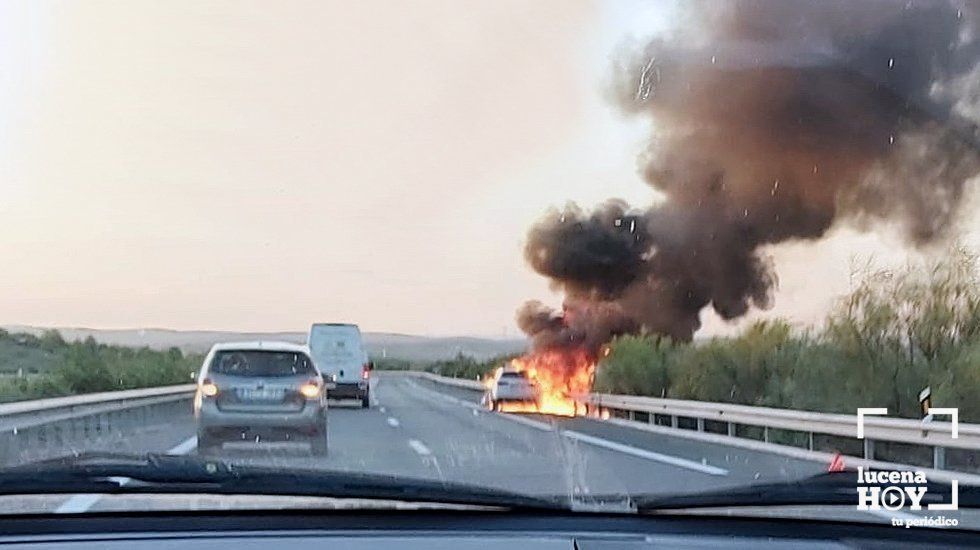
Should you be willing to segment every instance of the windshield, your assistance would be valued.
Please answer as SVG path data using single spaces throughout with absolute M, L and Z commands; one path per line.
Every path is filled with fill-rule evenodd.
M 971 529 L 969 487 L 980 482 L 980 8 L 969 0 L 774 0 L 298 1 L 256 3 L 133 0 L 121 3 L 0 2 L 0 472 L 0 514 L 24 511 L 13 491 L 30 495 L 31 510 L 97 512 L 144 506 L 126 492 L 185 492 L 155 505 L 191 509 L 236 506 L 336 496 L 352 507 L 409 501 L 554 506 L 579 512 L 639 513 L 675 503 L 815 507 L 805 513 L 851 521 L 947 522 Z M 242 471 L 210 484 L 179 479 Z M 101 474 L 69 483 L 58 469 Z
M 300 353 L 242 350 L 240 351 L 221 351 L 215 354 L 208 368 L 208 374 L 221 374 L 246 377 L 285 376 L 306 375 L 315 373 L 312 363 L 306 355 Z

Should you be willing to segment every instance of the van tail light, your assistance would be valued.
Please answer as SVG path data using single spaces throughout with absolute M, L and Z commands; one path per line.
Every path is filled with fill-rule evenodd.
M 219 391 L 218 387 L 209 379 L 204 379 L 201 384 L 200 389 L 202 395 L 206 397 L 213 397 L 217 395 Z
M 300 386 L 299 393 L 308 399 L 314 399 L 319 398 L 321 389 L 319 383 L 315 380 L 311 380 L 306 383 Z
M 369 379 L 370 375 L 370 369 L 371 371 L 370 365 L 369 363 L 365 363 L 362 367 L 362 369 L 361 378 L 365 380 Z

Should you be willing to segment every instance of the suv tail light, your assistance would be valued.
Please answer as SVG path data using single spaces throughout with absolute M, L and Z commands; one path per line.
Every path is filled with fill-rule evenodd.
M 204 379 L 201 384 L 200 389 L 202 395 L 206 397 L 213 397 L 217 395 L 219 391 L 218 387 L 209 379 Z
M 362 369 L 361 378 L 365 380 L 369 379 L 370 375 L 371 367 L 369 363 L 365 363 L 364 365 L 363 363 Z
M 315 399 L 319 397 L 321 388 L 317 380 L 311 380 L 306 383 L 300 386 L 299 393 L 308 399 Z

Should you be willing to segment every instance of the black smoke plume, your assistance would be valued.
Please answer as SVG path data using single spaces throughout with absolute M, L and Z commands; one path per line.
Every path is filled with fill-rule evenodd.
M 590 211 L 572 205 L 548 213 L 530 230 L 524 254 L 529 264 L 565 295 L 564 310 L 558 313 L 535 301 L 518 310 L 518 322 L 538 349 L 577 345 L 593 351 L 616 334 L 646 331 L 689 341 L 700 326 L 699 313 L 708 305 L 727 320 L 770 305 L 777 275 L 761 246 L 793 240 L 818 240 L 837 222 L 865 229 L 885 224 L 898 229 L 912 245 L 923 246 L 949 236 L 969 181 L 980 172 L 980 47 L 977 3 L 803 0 L 682 2 L 685 11 L 679 28 L 621 57 L 616 64 L 612 97 L 625 114 L 650 118 L 651 136 L 639 164 L 643 177 L 662 197 L 651 207 L 639 210 L 614 199 Z

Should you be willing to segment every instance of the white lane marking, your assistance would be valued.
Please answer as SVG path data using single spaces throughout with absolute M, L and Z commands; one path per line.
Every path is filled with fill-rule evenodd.
M 432 454 L 430 449 L 421 442 L 412 438 L 408 443 L 411 448 L 421 456 L 428 456 Z
M 399 427 L 400 424 L 397 418 L 392 417 L 388 417 L 387 420 L 388 425 L 392 427 Z
M 73 495 L 60 505 L 55 511 L 55 513 L 65 514 L 72 513 L 83 513 L 87 511 L 99 501 L 103 495 L 99 494 L 86 493 Z M 193 436 L 165 452 L 166 454 L 175 455 L 183 455 L 188 453 L 195 449 L 197 445 L 197 437 Z M 120 486 L 126 486 L 131 480 L 130 478 L 120 477 L 111 477 L 112 480 L 118 482 Z
M 187 454 L 193 450 L 197 447 L 197 436 L 193 436 L 177 445 L 166 452 L 166 454 L 175 455 L 182 455 Z
M 102 494 L 76 494 L 71 497 L 61 504 L 54 512 L 60 514 L 81 513 L 85 512 L 90 508 L 101 498 Z
M 662 454 L 600 438 L 571 430 L 566 430 L 561 432 L 566 437 L 597 446 L 651 460 L 716 476 L 726 476 L 729 472 L 725 469 L 669 455 Z
M 651 460 L 716 476 L 728 476 L 729 470 L 678 457 L 654 452 L 570 430 L 561 430 L 559 433 L 569 438 L 612 450 Z M 530 419 L 519 415 L 506 413 L 495 413 L 495 417 L 507 419 L 542 431 L 552 431 L 557 428 L 552 424 Z M 468 408 L 485 410 L 483 406 L 417 385 L 413 381 L 409 381 L 415 388 L 431 394 L 437 395 L 448 401 L 453 402 Z

